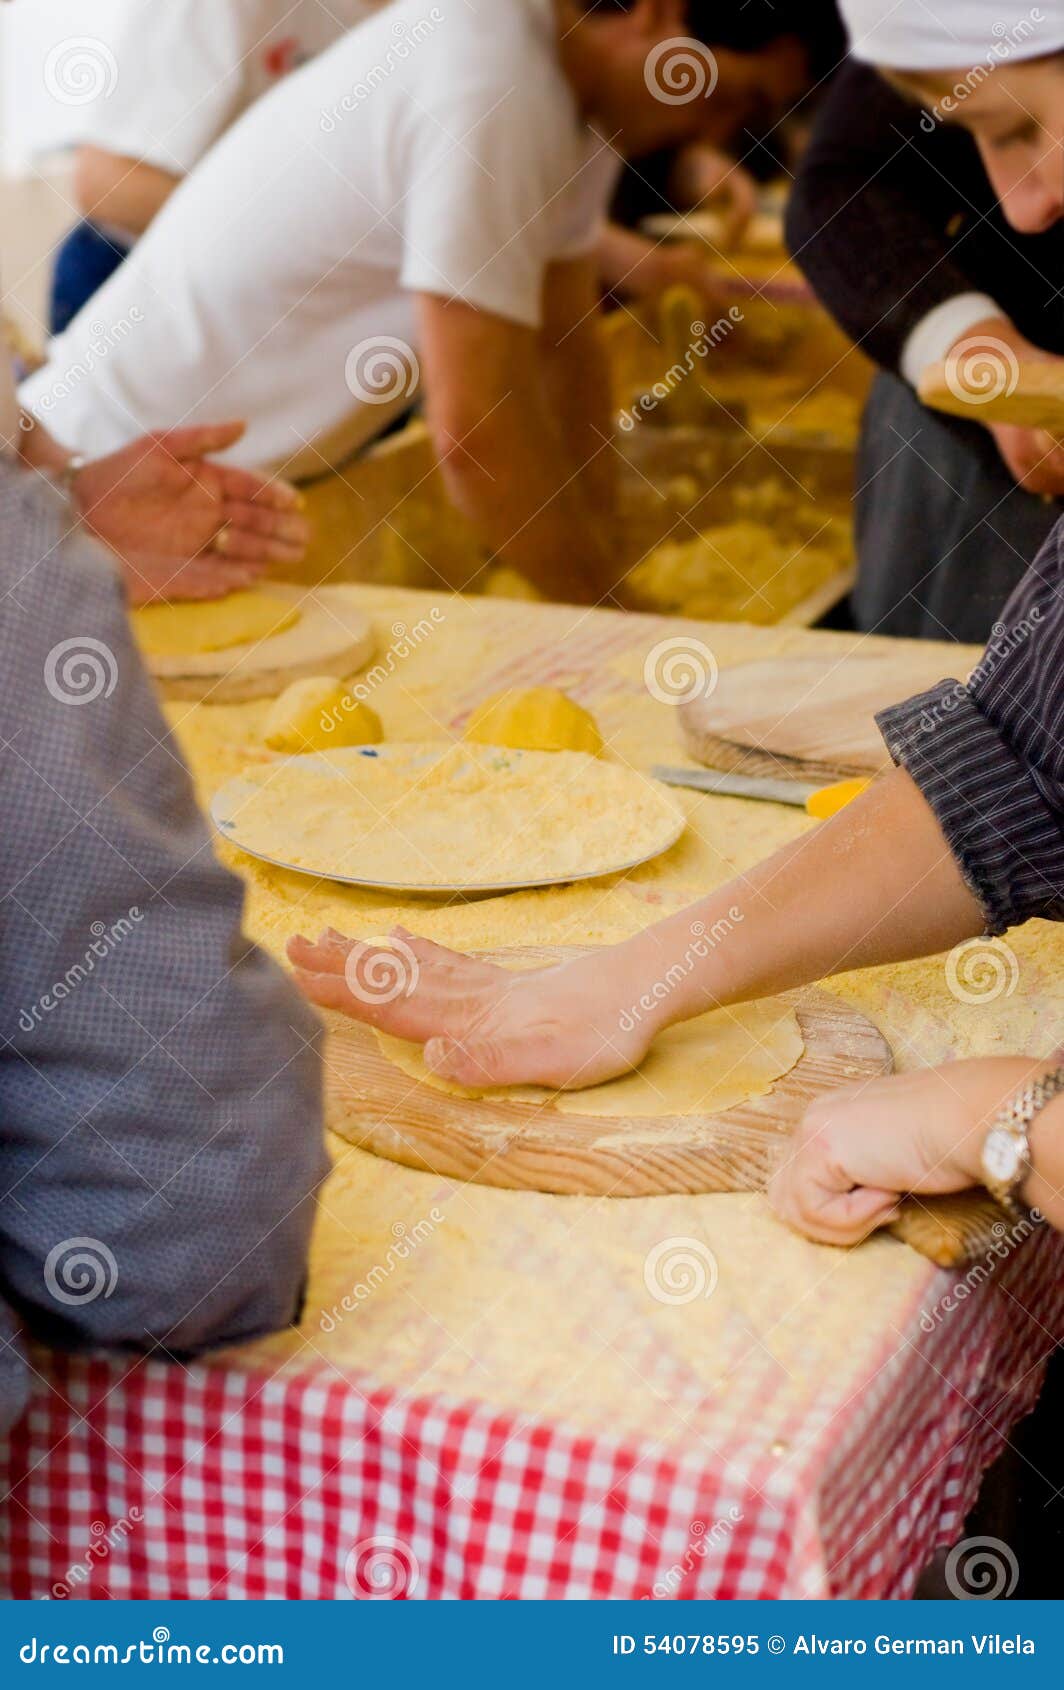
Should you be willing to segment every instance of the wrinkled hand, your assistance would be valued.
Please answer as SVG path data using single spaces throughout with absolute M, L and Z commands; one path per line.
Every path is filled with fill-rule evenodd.
M 582 957 L 555 967 L 518 973 L 456 953 L 396 927 L 392 934 L 393 948 L 351 940 L 330 929 L 316 943 L 299 936 L 287 946 L 299 986 L 315 1005 L 337 1010 L 392 1035 L 424 1045 L 427 1065 L 442 1077 L 470 1087 L 537 1083 L 561 1090 L 596 1084 L 639 1064 L 646 1052 L 649 1036 L 639 1028 L 624 1033 L 619 1024 L 623 1008 L 606 1001 L 601 960 Z
M 981 1148 L 989 1120 L 1033 1069 L 1026 1058 L 994 1058 L 950 1063 L 940 1068 L 884 1078 L 829 1093 L 811 1104 L 767 1190 L 771 1205 L 783 1221 L 820 1243 L 854 1244 L 894 1218 L 901 1194 L 939 1195 L 970 1188 L 978 1183 Z
M 299 511 L 299 495 L 287 483 L 205 461 L 208 454 L 224 451 L 241 438 L 245 425 L 238 423 L 147 435 L 118 452 L 87 464 L 75 477 L 73 499 L 84 523 L 116 554 L 122 564 L 131 603 L 142 604 L 155 599 L 199 599 L 216 597 L 253 583 L 269 563 L 296 564 L 305 556 L 310 527 Z M 210 550 L 224 529 L 224 552 Z
M 1017 484 L 1028 492 L 1055 497 L 1064 497 L 1064 445 L 1045 431 L 1006 424 L 991 425 L 991 431 L 1004 461 Z
M 691 147 L 686 163 L 686 177 L 693 191 L 691 198 L 694 204 L 701 205 L 712 200 L 712 208 L 719 213 L 721 220 L 720 245 L 726 250 L 739 244 L 758 208 L 759 190 L 756 180 L 747 170 L 724 152 L 704 146 Z

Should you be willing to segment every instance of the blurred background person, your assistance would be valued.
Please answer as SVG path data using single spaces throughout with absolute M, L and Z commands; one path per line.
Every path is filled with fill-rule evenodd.
M 60 333 L 124 260 L 179 183 L 193 170 L 214 143 L 252 104 L 287 75 L 323 51 L 383 2 L 379 0 L 169 0 L 124 0 L 111 45 L 118 76 L 85 110 L 84 136 L 74 158 L 74 198 L 83 215 L 57 252 L 50 311 L 51 333 Z
M 853 598 L 855 624 L 863 631 L 980 643 L 1064 508 L 1064 452 L 1040 431 L 957 419 L 925 408 L 914 391 L 923 371 L 952 352 L 985 348 L 991 360 L 1064 357 L 1064 317 L 1058 283 L 1064 268 L 1064 225 L 1031 219 L 1010 228 L 971 134 L 943 118 L 948 112 L 908 102 L 867 64 L 854 61 L 834 80 L 798 172 L 787 215 L 787 243 L 824 305 L 880 369 L 865 414 L 858 469 L 857 516 L 858 578 Z M 986 53 L 1002 39 L 986 29 Z

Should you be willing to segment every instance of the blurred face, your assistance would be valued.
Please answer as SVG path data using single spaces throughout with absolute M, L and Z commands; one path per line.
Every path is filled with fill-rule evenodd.
M 977 142 L 983 162 L 1008 221 L 1021 233 L 1040 233 L 1064 217 L 1064 53 L 998 69 L 919 76 L 890 76 L 910 99 L 915 99 L 944 122 L 958 124 L 968 129 Z
M 563 1 L 560 5 L 560 51 L 588 111 L 619 148 L 629 157 L 697 140 L 720 146 L 747 124 L 767 125 L 798 98 L 806 84 L 806 58 L 799 42 L 786 37 L 758 53 L 743 54 L 704 45 L 690 37 L 685 0 L 641 0 L 628 11 L 584 14 L 580 29 Z

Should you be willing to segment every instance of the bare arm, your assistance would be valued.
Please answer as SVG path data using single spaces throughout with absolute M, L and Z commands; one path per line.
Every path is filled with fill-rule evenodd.
M 965 883 L 931 810 L 909 774 L 896 769 L 830 821 L 820 825 L 704 901 L 654 927 L 623 946 L 626 977 L 656 980 L 663 969 L 689 952 L 692 923 L 704 923 L 707 935 L 727 929 L 670 994 L 655 1018 L 660 1027 L 702 1012 L 716 1003 L 743 1001 L 776 993 L 837 972 L 889 963 L 938 952 L 982 931 L 985 917 Z
M 76 151 L 74 189 L 78 205 L 85 216 L 116 227 L 135 237 L 144 233 L 181 180 L 179 176 L 143 162 L 85 144 Z
M 541 334 L 547 402 L 559 423 L 564 447 L 573 464 L 579 466 L 579 485 L 604 538 L 613 538 L 616 527 L 617 472 L 618 458 L 612 444 L 612 377 L 603 337 L 596 262 L 593 256 L 577 262 L 555 264 L 548 270 L 545 289 L 545 320 Z
M 448 489 L 457 506 L 474 522 L 496 555 L 552 598 L 573 602 L 598 602 L 613 586 L 617 569 L 583 491 L 582 465 L 573 459 L 549 400 L 539 333 L 453 300 L 424 293 L 419 296 L 420 348 L 426 381 L 428 421 Z
M 555 1086 L 587 1086 L 636 1065 L 661 1028 L 721 1005 L 763 997 L 837 972 L 935 953 L 983 930 L 983 913 L 964 882 L 930 809 L 909 776 L 900 769 L 887 776 L 853 804 L 722 889 L 609 951 L 552 969 L 516 977 L 403 937 L 417 949 L 421 973 L 416 991 L 383 1007 L 361 1003 L 346 987 L 344 970 L 351 944 L 333 937 L 314 947 L 298 941 L 290 952 L 313 1001 L 377 1023 L 400 1036 L 426 1043 L 430 1062 L 448 1077 L 470 1085 L 535 1081 Z

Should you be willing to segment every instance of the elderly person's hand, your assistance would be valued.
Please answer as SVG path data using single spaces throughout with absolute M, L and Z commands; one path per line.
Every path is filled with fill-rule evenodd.
M 208 461 L 209 455 L 229 449 L 245 432 L 243 423 L 186 428 L 146 436 L 117 452 L 84 465 L 73 478 L 72 499 L 84 523 L 121 561 L 131 602 L 140 605 L 155 599 L 206 599 L 251 585 L 269 564 L 298 564 L 304 556 L 310 533 L 298 493 L 286 483 Z
M 1023 1056 L 951 1062 L 939 1068 L 884 1078 L 829 1093 L 812 1103 L 770 1182 L 767 1195 L 778 1216 L 794 1228 L 821 1243 L 854 1244 L 894 1218 L 902 1194 L 942 1195 L 979 1184 L 981 1148 L 992 1117 L 1039 1066 Z

